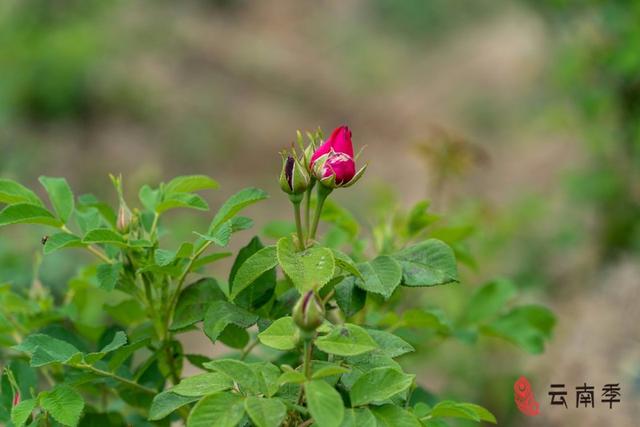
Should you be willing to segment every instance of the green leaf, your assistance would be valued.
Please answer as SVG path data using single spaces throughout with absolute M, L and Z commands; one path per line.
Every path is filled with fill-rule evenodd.
M 383 402 L 389 399 L 396 394 L 406 391 L 411 385 L 415 379 L 415 375 L 411 375 L 405 374 L 398 370 L 386 367 L 381 367 L 369 371 L 365 373 L 355 382 L 350 391 L 352 405 L 357 406 L 371 403 L 378 404 Z
M 23 223 L 40 224 L 49 225 L 55 227 L 59 227 L 63 225 L 60 220 L 56 218 L 47 210 L 41 206 L 23 203 L 8 205 L 0 212 L 0 226 Z
M 349 256 L 342 252 L 336 249 L 331 249 L 335 262 L 335 266 L 363 280 L 364 278 L 354 262 Z
M 399 264 L 391 256 L 381 255 L 369 262 L 360 263 L 358 267 L 364 279 L 356 281 L 356 284 L 364 290 L 382 295 L 385 299 L 389 298 L 400 283 L 402 279 L 402 270 Z
M 331 223 L 347 233 L 351 238 L 355 238 L 359 232 L 359 223 L 349 211 L 339 205 L 334 201 L 329 198 L 325 202 L 321 216 L 321 220 L 328 223 Z
M 347 390 L 350 390 L 359 378 L 366 373 L 376 368 L 385 367 L 393 368 L 401 371 L 402 367 L 393 359 L 377 351 L 373 351 L 362 355 L 352 357 L 348 357 L 345 361 L 351 368 L 350 372 L 343 375 L 340 380 Z
M 58 385 L 53 390 L 40 393 L 39 398 L 41 407 L 47 411 L 55 420 L 64 425 L 69 426 L 75 426 L 79 423 L 80 416 L 84 407 L 84 401 L 81 395 L 69 386 L 63 385 Z
M 43 176 L 39 176 L 39 180 L 47 192 L 52 205 L 58 216 L 64 224 L 66 223 L 73 212 L 74 208 L 74 197 L 70 187 L 65 178 L 55 178 Z
M 431 329 L 443 335 L 448 335 L 453 331 L 449 321 L 440 310 L 434 309 L 417 309 L 406 310 L 403 314 L 403 322 L 406 327 L 418 329 Z
M 98 209 L 93 207 L 82 207 L 82 205 L 75 211 L 75 219 L 82 235 L 91 230 L 104 227 L 103 217 Z
M 273 295 L 276 285 L 276 269 L 274 267 L 261 275 L 248 286 L 234 299 L 234 303 L 244 308 L 255 310 L 267 303 Z M 230 272 L 229 279 L 229 283 L 234 283 L 237 272 L 247 259 L 264 247 L 260 239 L 256 236 L 244 247 L 239 251 Z
M 267 246 L 251 255 L 239 268 L 234 278 L 231 289 L 231 299 L 233 300 L 243 290 L 250 285 L 266 272 L 274 268 L 278 263 L 275 246 Z
M 254 221 L 251 219 L 247 217 L 239 216 L 241 217 L 235 217 L 230 220 L 230 221 L 232 228 L 232 232 L 234 233 L 240 231 L 246 230 L 254 226 Z
M 182 396 L 169 391 L 165 391 L 156 395 L 153 400 L 149 412 L 149 420 L 159 420 L 167 416 L 184 405 L 191 403 L 199 399 L 195 397 Z
M 256 427 L 279 427 L 286 416 L 287 408 L 278 398 L 260 398 L 252 396 L 248 396 L 244 402 L 245 410 Z
M 351 409 L 346 409 L 343 421 L 340 427 L 376 427 L 377 425 L 375 418 L 369 409 L 365 408 L 359 408 L 353 409 L 349 408 Z
M 154 260 L 157 265 L 162 267 L 167 266 L 173 263 L 176 259 L 187 258 L 191 257 L 193 250 L 193 245 L 187 242 L 180 245 L 178 249 L 174 251 L 162 249 L 156 249 L 154 256 Z
M 299 253 L 296 249 L 290 237 L 280 238 L 277 244 L 277 254 L 278 262 L 283 270 L 292 281 L 300 293 L 303 293 L 313 289 L 317 290 L 323 287 L 333 276 L 335 266 L 335 262 L 331 250 L 327 248 L 317 247 L 311 248 Z
M 410 412 L 392 404 L 388 404 L 382 406 L 374 407 L 370 407 L 370 409 L 376 419 L 378 427 L 421 427 L 421 424 L 417 418 Z
M 296 330 L 292 317 L 283 317 L 273 322 L 273 323 L 265 330 L 257 335 L 261 343 L 269 347 L 279 350 L 285 351 L 294 349 L 296 346 L 296 340 L 295 336 Z
M 400 251 L 392 256 L 402 265 L 403 279 L 403 285 L 408 286 L 430 286 L 441 285 L 458 282 L 457 266 L 454 254 L 451 248 L 442 241 L 435 239 L 428 239 L 428 240 Z
M 202 396 L 218 392 L 227 390 L 233 387 L 233 380 L 226 375 L 216 372 L 208 372 L 183 379 L 179 384 L 170 389 L 170 391 L 178 395 L 191 397 Z
M 338 365 L 331 364 L 324 366 L 321 365 L 321 367 L 313 372 L 312 379 L 319 379 L 339 375 L 350 372 L 350 370 L 344 367 Z
M 267 397 L 271 397 L 277 393 L 280 387 L 278 380 L 281 372 L 279 368 L 270 362 L 259 362 L 250 364 L 251 368 L 255 371 L 259 378 L 261 383 L 264 382 L 264 387 L 263 394 Z
M 489 422 L 497 425 L 497 421 L 494 415 L 488 410 L 482 406 L 471 403 L 462 403 L 458 404 L 466 408 L 475 411 L 476 415 L 481 419 L 479 420 Z
M 123 264 L 121 262 L 117 262 L 112 264 L 99 264 L 96 270 L 96 275 L 98 282 L 100 288 L 108 291 L 112 291 L 116 286 L 118 282 L 120 274 L 123 268 Z
M 196 232 L 196 234 L 203 239 L 212 242 L 218 246 L 223 247 L 227 246 L 230 240 L 232 232 L 233 232 L 232 221 L 228 221 L 223 223 L 218 227 L 210 234 L 205 235 Z
M 13 180 L 0 178 L 0 203 L 11 204 L 15 204 L 24 203 L 44 207 L 44 205 L 38 196 L 33 191 Z
M 244 208 L 268 197 L 267 193 L 262 190 L 255 188 L 247 188 L 240 191 L 229 198 L 218 211 L 211 223 L 208 230 L 210 234 L 221 224 L 229 220 Z
M 172 193 L 165 195 L 162 201 L 155 206 L 155 212 L 159 214 L 163 213 L 171 209 L 180 208 L 188 208 L 205 211 L 209 209 L 207 202 L 199 195 L 191 193 Z
M 347 323 L 347 324 L 337 326 L 328 334 L 317 339 L 316 344 L 317 348 L 326 353 L 342 356 L 353 356 L 365 353 L 373 350 L 377 348 L 377 344 L 364 329 L 356 325 Z
M 23 400 L 13 407 L 11 411 L 11 421 L 15 427 L 22 427 L 26 422 L 32 412 L 35 408 L 37 404 L 37 399 L 27 399 Z
M 85 234 L 82 240 L 82 243 L 87 244 L 110 244 L 122 247 L 127 247 L 126 242 L 123 236 L 116 232 L 105 228 L 91 230 Z
M 125 332 L 121 331 L 117 331 L 114 335 L 113 339 L 98 352 L 96 353 L 90 353 L 85 356 L 85 362 L 89 364 L 93 364 L 104 357 L 105 355 L 114 351 L 126 345 L 127 343 L 127 338 Z
M 97 210 L 102 218 L 111 226 L 114 227 L 116 226 L 117 216 L 111 206 L 104 202 L 99 201 L 94 195 L 90 194 L 83 194 L 78 197 L 78 203 L 80 210 L 88 210 L 92 208 Z M 92 229 L 99 228 L 98 226 L 86 228 L 85 232 Z
M 210 189 L 216 189 L 220 186 L 215 180 L 205 175 L 190 175 L 186 176 L 180 176 L 173 179 L 164 186 L 165 193 L 187 193 Z
M 114 351 L 109 360 L 108 363 L 109 370 L 115 371 L 121 366 L 138 350 L 149 345 L 149 338 L 145 338 L 143 339 L 139 339 Z
M 389 332 L 380 330 L 368 329 L 366 330 L 378 345 L 378 351 L 389 357 L 395 358 L 407 353 L 415 351 L 414 347 L 401 338 Z
M 481 406 L 469 403 L 461 403 L 450 401 L 442 401 L 435 405 L 430 412 L 430 416 L 433 418 L 459 418 L 471 420 L 476 422 L 485 421 L 496 424 L 497 422 L 493 414 Z
M 249 365 L 244 362 L 232 359 L 221 359 L 204 363 L 203 366 L 208 369 L 212 369 L 229 377 L 238 384 L 243 392 L 248 391 L 253 393 L 257 393 L 261 391 L 260 380 L 256 373 Z
M 70 247 L 81 247 L 85 245 L 81 241 L 80 237 L 65 232 L 61 232 L 52 235 L 48 237 L 43 250 L 45 254 L 49 254 L 59 249 Z
M 187 287 L 181 292 L 176 307 L 173 322 L 171 326 L 171 330 L 176 330 L 181 329 L 203 320 L 209 304 L 217 300 L 224 300 L 225 296 L 215 280 L 211 278 L 204 278 Z
M 364 307 L 366 299 L 366 291 L 357 286 L 356 283 L 357 278 L 353 276 L 348 276 L 341 280 L 335 287 L 335 298 L 338 305 L 347 317 L 351 317 L 360 311 Z
M 236 427 L 240 422 L 244 415 L 244 405 L 243 398 L 239 395 L 228 393 L 216 393 L 205 397 L 196 404 L 189 415 L 187 422 L 187 427 Z
M 233 324 L 245 329 L 256 323 L 258 316 L 228 302 L 220 300 L 212 303 L 206 313 L 204 320 L 204 331 L 211 341 L 215 342 L 223 331 L 228 325 Z
M 535 354 L 543 353 L 545 340 L 550 338 L 556 322 L 555 317 L 551 311 L 544 307 L 535 305 L 528 305 L 514 308 L 510 311 L 489 324 L 481 327 L 480 330 L 483 334 L 503 338 L 519 346 L 530 353 Z
M 144 185 L 140 188 L 138 196 L 141 202 L 145 208 L 152 212 L 156 211 L 156 207 L 160 201 L 160 193 L 159 189 L 152 189 L 149 185 Z
M 504 309 L 509 300 L 515 295 L 517 291 L 513 283 L 507 280 L 496 280 L 486 284 L 475 292 L 469 302 L 465 311 L 464 320 L 470 323 L 475 323 L 489 318 L 495 315 L 500 311 Z
M 319 427 L 340 427 L 344 416 L 344 404 L 340 395 L 333 387 L 323 380 L 312 380 L 304 385 L 308 408 L 315 424 Z
M 279 385 L 286 384 L 301 384 L 307 381 L 305 375 L 300 372 L 291 370 L 292 371 L 287 371 L 280 375 L 277 381 Z
M 13 347 L 15 350 L 25 352 L 32 355 L 31 366 L 35 367 L 44 366 L 53 363 L 64 363 L 82 353 L 74 346 L 66 342 L 48 335 L 36 333 L 28 336 L 19 344 Z

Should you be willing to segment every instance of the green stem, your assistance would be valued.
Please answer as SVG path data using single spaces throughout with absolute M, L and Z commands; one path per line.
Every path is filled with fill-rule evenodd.
M 326 199 L 333 190 L 333 189 L 320 184 L 318 187 L 318 191 L 316 209 L 314 214 L 313 223 L 310 234 L 310 240 L 314 240 L 316 236 L 318 226 L 324 203 Z
M 174 385 L 178 383 L 180 379 L 173 355 L 171 351 L 170 344 L 171 335 L 169 331 L 176 305 L 181 291 L 187 277 L 194 263 L 206 250 L 212 243 L 211 241 L 206 241 L 190 258 L 187 265 L 179 277 L 176 288 L 170 299 L 165 318 L 166 319 L 163 326 L 163 333 L 161 338 L 164 342 L 165 350 L 169 367 Z
M 177 286 L 170 300 L 166 320 L 167 330 L 171 323 L 176 303 L 187 276 L 193 266 L 194 263 L 204 252 L 212 243 L 211 241 L 206 241 L 201 248 L 196 251 L 191 257 L 187 265 L 179 277 L 178 280 Z
M 149 235 L 152 239 L 153 237 L 153 236 L 156 231 L 158 224 L 159 216 L 160 216 L 157 212 L 154 214 L 154 218 L 149 232 Z
M 311 225 L 310 222 L 311 194 L 316 180 L 312 178 L 311 183 L 307 189 L 305 195 L 305 215 L 304 219 L 305 229 L 305 234 L 308 238 L 310 235 L 310 229 Z
M 298 240 L 298 247 L 301 252 L 305 249 L 305 243 L 303 231 L 302 227 L 301 218 L 300 203 L 294 203 L 293 204 L 295 220 L 296 227 Z
M 180 378 L 176 364 L 173 354 L 171 341 L 165 341 L 164 346 L 165 350 L 165 354 L 167 358 L 167 363 L 169 367 L 171 378 L 173 385 L 177 385 L 180 381 Z
M 240 360 L 245 360 L 246 358 L 251 352 L 259 343 L 259 342 L 257 339 L 251 343 L 244 349 L 243 350 L 240 356 Z
M 76 367 L 90 371 L 100 376 L 107 377 L 123 383 L 149 394 L 155 395 L 157 394 L 156 390 L 150 388 L 137 383 L 128 379 L 112 373 L 107 371 L 102 370 L 91 365 L 85 364 L 81 364 Z
M 110 259 L 102 252 L 98 249 L 92 246 L 86 246 L 86 249 L 95 255 L 103 261 L 107 263 L 112 264 L 114 263 L 114 261 Z M 63 231 L 70 234 L 73 234 L 71 230 L 65 225 L 63 225 L 59 228 Z
M 311 380 L 312 374 L 312 357 L 313 343 L 313 339 L 308 337 L 304 337 L 303 358 L 303 372 L 307 380 Z M 302 405 L 304 401 L 304 388 L 301 387 L 299 392 L 298 399 L 298 405 Z
M 312 358 L 313 344 L 312 340 L 305 340 L 304 347 L 304 353 L 303 368 L 305 377 L 309 380 L 311 379 L 312 371 Z

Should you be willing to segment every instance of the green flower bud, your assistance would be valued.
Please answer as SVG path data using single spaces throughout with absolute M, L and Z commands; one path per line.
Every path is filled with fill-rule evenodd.
M 121 175 L 115 176 L 110 174 L 110 177 L 118 195 L 119 205 L 117 217 L 116 222 L 116 227 L 119 232 L 123 233 L 127 233 L 132 219 L 132 214 L 124 199 L 122 187 L 122 179 Z
M 296 324 L 302 331 L 309 332 L 315 331 L 325 320 L 325 311 L 323 306 L 316 295 L 314 291 L 309 291 L 300 298 L 294 307 L 293 312 L 293 319 Z
M 300 194 L 304 193 L 310 184 L 310 177 L 308 172 L 297 159 L 290 155 L 285 157 L 283 154 L 283 165 L 279 181 L 281 189 L 288 194 Z
M 132 214 L 130 210 L 124 201 L 121 201 L 118 211 L 116 226 L 117 230 L 122 233 L 126 233 L 129 231 L 129 227 L 132 218 Z

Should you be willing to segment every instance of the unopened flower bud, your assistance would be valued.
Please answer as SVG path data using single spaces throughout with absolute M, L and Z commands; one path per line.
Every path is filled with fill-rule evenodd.
M 311 158 L 310 166 L 315 177 L 324 185 L 331 188 L 346 187 L 353 185 L 363 174 L 366 166 L 356 172 L 355 158 L 351 138 L 352 134 L 350 129 L 346 126 L 340 126 L 334 130 L 328 139 L 316 149 Z
M 298 160 L 290 155 L 285 157 L 283 154 L 283 165 L 279 181 L 281 189 L 286 193 L 291 195 L 295 194 L 295 195 L 304 193 L 310 184 L 310 177 L 308 172 Z
M 131 212 L 126 204 L 122 200 L 119 208 L 117 218 L 116 227 L 119 232 L 124 233 L 128 232 L 130 223 L 131 223 L 132 216 Z
M 324 321 L 325 317 L 325 311 L 323 306 L 316 296 L 314 291 L 309 291 L 300 298 L 293 309 L 293 317 L 294 321 L 299 328 L 304 331 L 309 332 L 315 331 Z
M 120 175 L 116 176 L 110 175 L 111 180 L 116 190 L 118 196 L 119 204 L 118 212 L 116 220 L 116 228 L 119 232 L 124 233 L 128 232 L 132 217 L 132 214 L 126 203 L 124 199 L 122 185 L 122 176 Z
M 20 403 L 21 399 L 21 395 L 19 390 L 16 390 L 13 397 L 12 404 L 13 407 L 17 406 Z

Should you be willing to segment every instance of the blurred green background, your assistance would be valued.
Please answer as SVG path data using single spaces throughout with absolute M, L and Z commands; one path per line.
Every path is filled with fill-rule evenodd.
M 179 174 L 206 173 L 221 181 L 222 189 L 209 196 L 213 205 L 242 187 L 257 184 L 273 196 L 254 210 L 258 229 L 274 219 L 288 219 L 287 203 L 278 191 L 279 151 L 293 141 L 296 129 L 329 131 L 343 122 L 351 126 L 356 147 L 367 146 L 362 158 L 371 163 L 366 176 L 356 187 L 336 192 L 336 199 L 366 225 L 365 234 L 397 209 L 428 198 L 460 242 L 459 255 L 466 254 L 461 286 L 424 290 L 419 297 L 450 312 L 460 312 L 475 287 L 498 276 L 510 279 L 519 290 L 519 303 L 535 302 L 549 305 L 559 318 L 554 337 L 543 355 L 530 355 L 513 346 L 486 338 L 471 346 L 458 341 L 426 344 L 422 357 L 408 360 L 423 386 L 442 396 L 477 402 L 494 411 L 502 425 L 563 426 L 635 426 L 640 415 L 640 310 L 640 2 L 628 0 L 403 0 L 311 1 L 187 0 L 183 1 L 5 0 L 0 4 L 0 174 L 36 189 L 38 175 L 66 176 L 75 191 L 116 200 L 106 174 L 123 173 L 131 201 L 141 183 L 153 184 Z M 76 270 L 77 260 L 67 252 L 45 258 L 36 276 L 40 236 L 18 227 L 0 230 L 0 280 L 26 287 L 35 280 L 58 290 Z M 622 404 L 615 408 L 575 409 L 548 406 L 548 383 L 565 383 L 571 390 L 586 381 L 599 388 L 607 382 L 622 382 Z M 542 415 L 528 420 L 514 409 L 512 383 L 519 375 L 527 375 L 541 404 Z M 208 216 L 174 215 L 186 235 Z

